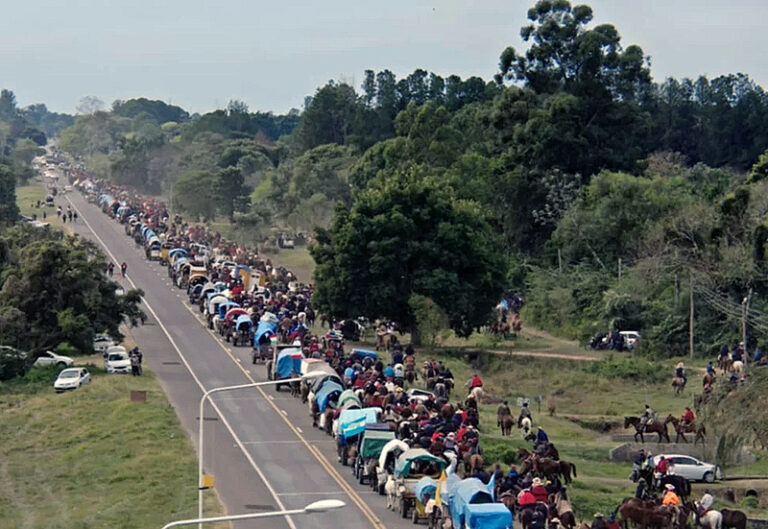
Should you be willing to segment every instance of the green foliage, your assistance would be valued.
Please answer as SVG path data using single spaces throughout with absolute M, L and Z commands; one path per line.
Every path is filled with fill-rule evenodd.
M 650 362 L 635 358 L 624 358 L 610 354 L 600 361 L 588 363 L 584 368 L 587 372 L 611 379 L 620 379 L 629 380 L 637 382 L 658 383 L 669 378 L 669 375 L 657 365 Z
M 141 291 L 130 290 L 120 297 L 115 291 L 117 285 L 104 276 L 104 259 L 92 243 L 72 237 L 63 239 L 50 231 L 18 226 L 3 232 L 3 243 L 8 249 L 8 258 L 0 272 L 3 284 L 0 294 L 0 322 L 5 323 L 0 330 L 3 334 L 19 333 L 15 341 L 19 348 L 31 352 L 50 349 L 65 341 L 83 353 L 91 352 L 93 334 L 105 331 L 116 338 L 122 338 L 118 325 L 126 321 L 134 325 L 145 317 L 139 307 Z
M 7 381 L 24 375 L 30 367 L 30 359 L 25 352 L 17 349 L 9 348 L 0 348 L 0 381 Z
M 17 177 L 11 164 L 6 162 L 0 156 L 0 225 L 8 225 L 13 223 L 17 220 L 19 213 L 18 207 L 16 203 L 16 194 L 15 192 Z
M 400 174 L 382 181 L 380 187 L 371 187 L 359 194 L 350 209 L 339 206 L 330 231 L 317 231 L 317 243 L 311 250 L 316 263 L 316 301 L 319 309 L 334 315 L 362 314 L 372 319 L 384 317 L 398 322 L 409 329 L 417 322 L 407 301 L 413 293 L 429 297 L 447 313 L 451 327 L 461 336 L 469 335 L 474 327 L 485 322 L 504 287 L 505 265 L 497 240 L 476 204 L 455 199 L 450 191 L 431 180 Z
M 756 510 L 760 508 L 759 502 L 759 498 L 756 496 L 745 496 L 740 503 L 740 507 L 748 509 L 754 509 Z
M 200 171 L 188 171 L 181 174 L 175 184 L 173 190 L 173 206 L 186 213 L 196 219 L 209 220 L 213 218 L 216 210 L 216 206 L 215 202 L 211 200 L 211 190 L 215 184 L 215 176 L 211 173 Z

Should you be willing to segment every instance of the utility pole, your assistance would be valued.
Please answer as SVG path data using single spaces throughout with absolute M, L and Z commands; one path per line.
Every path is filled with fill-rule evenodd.
M 748 336 L 747 327 L 747 316 L 752 293 L 753 290 L 750 286 L 747 296 L 743 299 L 742 304 L 742 341 L 744 344 L 744 348 L 746 352 L 747 349 L 747 334 Z
M 618 260 L 618 281 L 620 284 L 622 277 L 622 261 L 620 257 Z
M 694 356 L 694 285 L 692 273 L 689 269 L 689 282 L 690 286 L 689 301 L 689 347 L 690 357 L 693 358 Z

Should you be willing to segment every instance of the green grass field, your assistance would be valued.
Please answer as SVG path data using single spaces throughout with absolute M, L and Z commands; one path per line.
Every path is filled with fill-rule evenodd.
M 54 368 L 35 368 L 23 379 L 0 385 L 0 482 L 4 491 L 0 496 L 0 526 L 31 529 L 142 528 L 159 527 L 173 520 L 197 517 L 197 463 L 193 446 L 182 429 L 158 382 L 150 371 L 145 371 L 145 376 L 107 375 L 97 367 L 102 362 L 99 356 L 78 360 L 78 366 L 91 361 L 92 383 L 71 393 L 55 394 L 51 385 L 58 371 Z M 206 514 L 213 516 L 222 512 L 215 495 L 206 494 Z M 130 390 L 147 391 L 147 402 L 135 403 L 130 401 Z
M 47 192 L 45 188 L 42 184 L 37 183 L 32 185 L 21 186 L 16 188 L 17 204 L 21 214 L 30 217 L 36 215 L 38 220 L 50 223 L 52 227 L 61 228 L 63 224 L 56 214 L 56 207 L 47 207 L 43 205 L 39 208 L 36 207 L 37 200 L 44 202 Z M 57 201 L 57 205 L 63 203 L 64 199 L 59 196 Z M 47 218 L 43 218 L 44 211 Z
M 301 282 L 308 283 L 313 282 L 314 270 L 314 262 L 306 246 L 301 246 L 294 249 L 284 249 L 279 251 L 279 253 L 265 253 L 266 256 L 270 258 L 275 265 L 282 266 L 293 272 Z

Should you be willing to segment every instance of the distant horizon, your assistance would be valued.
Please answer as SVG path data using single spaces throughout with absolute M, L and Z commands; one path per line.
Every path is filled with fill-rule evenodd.
M 304 98 L 331 79 L 350 83 L 359 92 L 365 69 L 390 70 L 400 79 L 419 67 L 442 75 L 478 76 L 491 81 L 503 49 L 511 45 L 519 51 L 526 49 L 518 33 L 534 0 L 486 0 L 477 7 L 455 0 L 426 4 L 395 0 L 385 6 L 373 4 L 363 7 L 348 0 L 336 0 L 328 5 L 289 2 L 261 7 L 241 0 L 231 0 L 223 6 L 191 5 L 180 0 L 169 0 L 161 4 L 140 0 L 130 5 L 104 5 L 94 0 L 80 0 L 75 8 L 50 0 L 12 6 L 12 15 L 0 20 L 0 87 L 14 90 L 20 107 L 43 102 L 51 111 L 73 114 L 82 96 L 97 96 L 109 108 L 114 100 L 144 97 L 176 104 L 194 115 L 225 108 L 230 99 L 244 100 L 250 110 L 283 114 L 303 107 Z M 761 86 L 768 86 L 768 72 L 761 52 L 768 47 L 768 34 L 761 25 L 768 16 L 768 3 L 752 0 L 735 0 L 727 5 L 711 0 L 679 0 L 672 5 L 662 0 L 647 0 L 641 3 L 618 0 L 583 1 L 595 10 L 593 24 L 613 23 L 622 37 L 622 45 L 638 44 L 651 59 L 651 71 L 657 83 L 665 79 L 745 73 Z

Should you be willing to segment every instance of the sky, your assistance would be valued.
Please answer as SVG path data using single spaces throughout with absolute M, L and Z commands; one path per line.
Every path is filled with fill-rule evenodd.
M 500 52 L 507 46 L 526 49 L 518 33 L 534 0 L 390 0 L 382 2 L 341 0 L 270 0 L 30 0 L 6 5 L 0 18 L 0 86 L 14 91 L 19 105 L 44 102 L 52 111 L 73 113 L 81 97 L 95 95 L 109 105 L 116 99 L 139 97 L 163 100 L 200 113 L 224 107 L 231 98 L 245 101 L 252 110 L 282 112 L 302 107 L 304 98 L 331 79 L 346 81 L 359 88 L 365 69 L 391 69 L 399 78 L 419 67 L 442 75 L 479 76 L 489 80 L 497 70 Z M 654 79 L 743 72 L 768 88 L 768 32 L 763 29 L 768 16 L 768 2 L 760 0 L 591 0 L 596 23 L 612 23 L 619 29 L 623 45 L 638 44 L 650 58 Z

